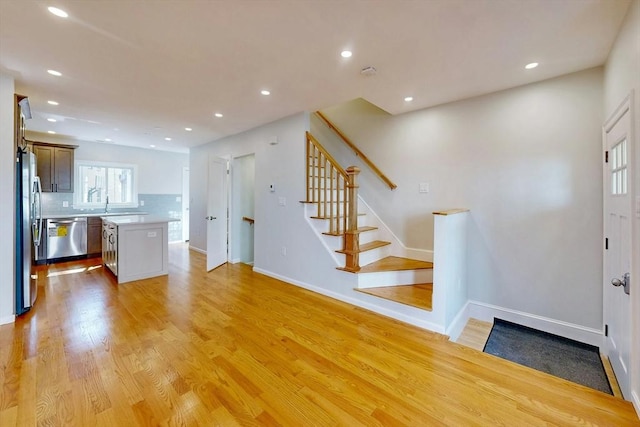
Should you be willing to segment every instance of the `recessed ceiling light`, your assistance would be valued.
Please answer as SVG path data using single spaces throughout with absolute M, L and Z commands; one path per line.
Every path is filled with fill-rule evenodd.
M 60 104 L 56 101 L 50 100 L 46 101 L 48 102 L 48 104 L 56 106 Z
M 188 127 L 185 127 L 185 131 L 189 131 L 188 132 L 192 131 L 192 128 Z
M 55 7 L 48 7 L 48 11 L 53 14 L 59 17 L 66 18 L 68 17 L 68 13 L 63 10 L 60 9 Z
M 152 144 L 150 145 L 149 146 L 149 147 L 154 148 L 157 146 Z
M 171 141 L 173 139 L 169 137 L 167 137 L 163 138 L 167 141 Z
M 55 131 L 51 131 L 51 130 L 47 132 L 50 134 L 56 134 L 56 132 Z
M 270 91 L 266 90 L 262 90 L 261 93 L 261 94 L 266 96 L 269 95 L 270 95 Z
M 222 118 L 223 116 L 223 114 L 219 113 L 215 113 L 214 116 L 218 118 Z
M 106 143 L 107 142 L 111 142 L 112 140 L 109 138 L 105 138 Z
M 55 70 L 50 69 L 46 71 L 48 72 L 48 73 L 55 76 L 62 76 L 62 73 L 59 72 Z
M 525 67 L 525 69 L 531 69 L 535 68 L 540 64 L 536 62 L 533 62 L 528 64 Z
M 404 100 L 405 102 L 409 102 L 413 101 L 413 97 L 409 96 L 405 97 Z
M 52 122 L 57 122 L 57 120 L 53 118 L 48 118 L 47 121 Z
M 350 58 L 352 56 L 352 52 L 348 50 L 345 50 L 341 52 L 341 56 L 344 58 Z

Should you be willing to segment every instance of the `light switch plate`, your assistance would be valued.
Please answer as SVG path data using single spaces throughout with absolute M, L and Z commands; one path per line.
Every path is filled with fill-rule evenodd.
M 278 202 L 279 206 L 286 206 L 286 198 L 284 197 L 279 197 Z
M 269 187 L 270 192 L 275 192 L 275 186 L 274 184 L 270 184 Z
M 62 204 L 64 208 L 69 207 L 69 202 L 67 201 L 63 201 L 63 202 Z
M 428 193 L 429 191 L 429 184 L 425 182 L 419 184 L 419 193 Z

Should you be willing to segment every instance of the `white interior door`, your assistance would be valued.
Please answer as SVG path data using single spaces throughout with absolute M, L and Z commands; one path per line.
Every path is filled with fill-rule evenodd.
M 631 120 L 629 107 L 631 103 L 625 102 L 605 125 L 604 130 L 605 149 L 608 153 L 604 173 L 604 225 L 607 242 L 604 259 L 604 275 L 603 310 L 606 336 L 605 341 L 605 351 L 608 355 L 625 399 L 630 399 L 630 362 L 632 309 L 630 295 L 625 292 L 625 279 L 630 274 L 631 260 L 631 151 L 632 142 L 630 132 Z M 637 293 L 638 289 L 626 289 Z
M 227 182 L 227 160 L 213 156 L 209 161 L 207 215 L 205 219 L 207 222 L 207 272 L 227 262 L 227 221 L 228 205 Z

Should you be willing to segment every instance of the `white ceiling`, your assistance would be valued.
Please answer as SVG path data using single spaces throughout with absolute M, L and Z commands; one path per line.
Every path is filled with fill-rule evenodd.
M 400 113 L 509 88 L 604 64 L 630 0 L 261 0 L 124 0 L 102 1 L 56 0 L 48 1 L 0 0 L 0 71 L 14 75 L 17 93 L 29 96 L 33 117 L 27 124 L 28 130 L 40 132 L 51 130 L 74 139 L 99 142 L 111 137 L 113 143 L 180 151 L 302 111 L 311 111 L 361 97 L 394 115 Z M 66 10 L 70 17 L 61 19 L 46 11 L 49 5 Z M 375 76 L 361 76 L 361 69 L 370 65 L 377 69 Z M 541 66 L 527 71 L 523 65 L 536 60 Z M 348 60 L 339 55 L 344 48 L 354 52 Z M 62 72 L 62 78 L 48 75 L 48 68 Z M 272 91 L 270 97 L 259 94 L 262 88 Z M 47 105 L 47 100 L 57 100 L 60 106 Z M 415 98 L 409 104 L 402 99 L 409 95 Z M 225 114 L 223 118 L 214 118 L 215 111 Z

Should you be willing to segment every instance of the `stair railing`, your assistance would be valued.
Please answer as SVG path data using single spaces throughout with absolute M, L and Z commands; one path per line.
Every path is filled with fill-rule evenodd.
M 358 198 L 357 191 L 358 187 L 356 177 L 360 171 L 358 167 L 352 166 L 344 170 L 319 142 L 310 133 L 306 132 L 306 160 L 307 202 L 317 205 L 317 218 L 326 219 L 329 223 L 329 234 L 335 235 L 344 234 L 343 247 L 347 252 L 345 267 L 358 270 L 358 244 L 357 203 Z
M 348 137 L 324 115 L 319 110 L 314 113 L 332 130 L 336 133 L 349 148 L 351 148 L 356 156 L 361 158 L 364 163 L 393 191 L 398 186 L 390 180 Z

